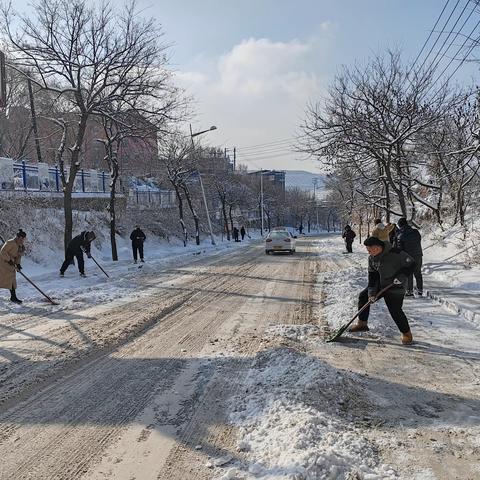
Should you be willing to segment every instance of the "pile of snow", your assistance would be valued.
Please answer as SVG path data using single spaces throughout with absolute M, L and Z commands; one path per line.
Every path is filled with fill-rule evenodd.
M 367 285 L 366 267 L 361 268 L 352 266 L 343 270 L 326 274 L 322 273 L 318 275 L 317 282 L 317 296 L 319 296 L 321 290 L 325 298 L 321 306 L 318 307 L 317 316 L 323 315 L 326 319 L 332 331 L 337 329 L 351 319 L 358 309 L 358 295 Z M 382 299 L 370 308 L 369 327 L 372 333 L 380 331 L 385 335 L 393 335 L 398 331 L 396 326 L 390 316 L 383 300 Z M 339 298 L 343 300 L 339 302 Z
M 242 391 L 233 400 L 233 411 L 230 420 L 238 429 L 238 450 L 244 453 L 244 460 L 238 460 L 221 474 L 218 479 L 295 479 L 299 480 L 328 479 L 361 479 L 370 480 L 399 478 L 395 471 L 379 461 L 375 445 L 351 421 L 341 407 L 344 403 L 343 393 L 351 387 L 349 377 L 319 360 L 287 348 L 280 348 L 260 353 L 256 358 Z

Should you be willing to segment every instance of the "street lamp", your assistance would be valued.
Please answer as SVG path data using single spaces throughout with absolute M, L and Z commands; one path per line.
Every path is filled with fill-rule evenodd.
M 207 217 L 212 245 L 216 245 L 214 238 L 213 233 L 206 197 L 202 179 L 200 172 L 197 167 L 197 171 L 200 183 L 205 208 Z M 192 153 L 195 147 L 193 139 L 194 137 L 208 132 L 217 129 L 217 127 L 212 125 L 209 129 L 194 133 L 193 134 L 191 123 L 190 126 L 190 134 L 192 145 Z

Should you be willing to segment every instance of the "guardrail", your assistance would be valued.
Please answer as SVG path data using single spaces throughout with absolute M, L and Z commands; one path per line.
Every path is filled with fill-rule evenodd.
M 48 194 L 59 194 L 63 191 L 59 166 L 50 166 L 44 163 L 30 164 L 24 161 L 16 162 L 8 158 L 0 158 L 0 191 L 37 192 Z M 176 202 L 175 193 L 170 190 L 164 190 L 147 184 L 126 188 L 123 181 L 119 178 L 120 182 L 118 190 L 120 195 L 127 194 L 130 201 L 139 204 L 153 204 L 165 208 L 174 206 Z M 109 183 L 110 175 L 106 172 L 89 169 L 80 169 L 76 177 L 73 189 L 75 195 L 102 196 L 109 194 Z

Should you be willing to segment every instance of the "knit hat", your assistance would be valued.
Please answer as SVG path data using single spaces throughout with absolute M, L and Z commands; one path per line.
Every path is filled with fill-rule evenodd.
M 379 246 L 383 248 L 385 247 L 385 243 L 376 237 L 370 236 L 372 237 L 368 237 L 364 242 L 364 245 L 368 247 L 375 246 Z
M 26 238 L 26 233 L 21 229 L 19 229 L 16 235 L 17 238 Z
M 400 228 L 401 227 L 408 225 L 407 219 L 403 217 L 402 217 L 398 220 L 397 224 Z

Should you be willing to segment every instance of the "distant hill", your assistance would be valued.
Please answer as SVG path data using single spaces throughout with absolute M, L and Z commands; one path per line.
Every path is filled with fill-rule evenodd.
M 314 179 L 317 179 L 317 185 L 316 189 L 317 193 L 317 198 L 320 198 L 324 196 L 324 187 L 325 175 L 321 174 L 317 174 L 305 171 L 297 170 L 286 170 L 286 189 L 297 187 L 305 191 L 309 191 L 313 193 L 314 189 L 313 182 Z

